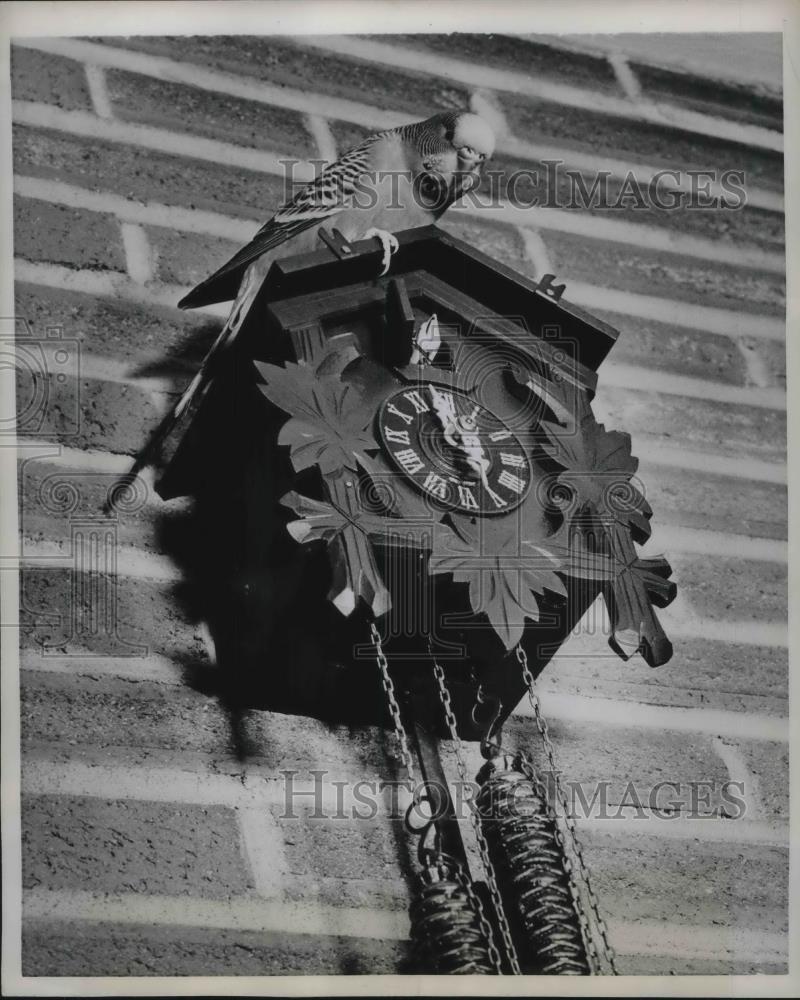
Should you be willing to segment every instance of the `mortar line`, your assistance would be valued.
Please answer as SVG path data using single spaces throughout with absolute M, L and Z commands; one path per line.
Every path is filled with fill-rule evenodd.
M 176 309 L 176 302 L 189 291 L 188 287 L 163 284 L 144 286 L 132 281 L 127 275 L 110 272 L 99 272 L 73 269 L 57 265 L 38 263 L 15 258 L 15 281 L 22 283 L 27 283 L 69 292 L 74 292 L 110 298 L 117 298 L 145 305 Z M 193 310 L 194 314 L 211 316 L 221 319 L 227 318 L 230 310 L 228 304 L 222 303 Z
M 576 213 L 568 210 L 533 206 L 516 206 L 506 203 L 496 206 L 471 206 L 467 202 L 462 209 L 455 207 L 452 211 L 463 211 L 471 217 L 512 225 L 534 226 L 597 240 L 607 240 L 741 267 L 758 268 L 784 274 L 785 264 L 783 255 L 751 246 L 745 247 L 641 224 Z M 103 120 L 88 112 L 61 109 L 50 105 L 18 100 L 13 102 L 13 119 L 19 123 L 56 130 L 83 137 L 148 148 L 171 155 L 200 159 L 286 178 L 286 161 L 295 162 L 294 179 L 299 182 L 314 179 L 313 165 L 268 151 L 256 150 L 192 134 L 176 132 L 145 125 Z
M 666 120 L 658 108 L 590 90 L 547 80 L 520 72 L 496 69 L 440 54 L 432 57 L 428 52 L 354 36 L 320 36 L 302 35 L 295 39 L 300 45 L 394 67 L 429 73 L 434 58 L 437 75 L 471 86 L 477 86 L 497 91 L 507 91 L 585 110 L 595 111 L 632 120 L 666 124 Z M 669 119 L 673 127 L 718 139 L 731 140 L 777 152 L 783 151 L 783 135 L 775 130 L 761 126 L 749 125 L 703 113 L 689 111 L 677 105 L 669 105 Z
M 23 537 L 20 558 L 26 565 L 58 565 L 60 561 L 72 558 L 67 540 Z M 737 535 L 724 535 L 713 545 L 693 544 L 693 537 L 690 531 L 684 533 L 677 529 L 672 534 L 672 550 L 688 555 L 705 555 L 725 557 L 726 541 L 731 552 L 736 547 Z M 147 576 L 147 563 L 141 560 L 153 559 L 153 567 L 171 564 L 166 556 L 122 545 L 117 551 L 125 554 L 130 568 L 119 575 Z M 769 540 L 765 540 L 762 552 L 754 539 L 746 554 L 734 556 L 744 561 L 786 563 L 786 545 L 775 546 L 775 551 L 767 547 Z M 689 610 L 687 598 L 683 594 L 679 599 L 684 624 L 700 622 L 700 617 Z M 648 558 L 656 551 L 660 552 L 667 547 L 660 544 L 642 553 L 643 558 Z M 170 579 L 165 568 L 153 569 L 156 574 L 155 579 Z M 785 628 L 784 624 L 775 622 L 769 628 Z M 753 622 L 754 629 L 767 623 Z M 176 567 L 174 571 L 176 580 L 181 575 Z M 673 603 L 673 616 L 678 609 Z M 679 620 L 675 627 L 682 627 Z
M 568 301 L 586 308 L 656 321 L 668 325 L 725 336 L 733 340 L 744 337 L 784 343 L 786 327 L 784 320 L 778 317 L 725 309 L 718 307 L 697 305 L 687 302 L 593 285 L 580 281 L 569 281 L 566 297 Z
M 85 68 L 85 75 L 92 105 L 97 116 L 104 119 L 110 119 L 114 117 L 113 110 L 107 86 L 105 67 L 92 63 L 86 63 Z
M 406 912 L 370 907 L 355 907 L 328 905 L 316 900 L 302 902 L 259 898 L 235 897 L 225 901 L 136 893 L 111 894 L 83 891 L 49 890 L 36 888 L 25 892 L 23 900 L 23 920 L 39 919 L 91 923 L 145 924 L 153 927 L 172 926 L 230 929 L 287 935 L 347 937 L 377 940 L 405 940 L 408 935 L 408 918 Z
M 786 466 L 753 460 L 743 463 L 737 459 L 674 447 L 669 447 L 656 440 L 642 439 L 639 446 L 646 451 L 646 459 L 641 465 L 710 473 L 717 476 L 745 480 L 755 483 L 767 483 L 783 486 L 786 482 Z M 61 463 L 92 470 L 118 470 L 121 474 L 129 468 L 133 456 L 96 449 L 72 448 L 64 444 L 32 438 L 19 438 L 17 448 L 31 451 L 61 448 Z M 144 474 L 151 477 L 151 472 L 145 470 Z
M 760 537 L 658 522 L 655 526 L 653 536 L 642 548 L 648 553 L 658 551 L 695 555 L 730 556 L 732 552 L 740 559 L 786 564 L 788 560 L 788 542 L 782 538 Z M 59 467 L 68 467 L 92 473 L 123 475 L 130 467 L 132 456 L 87 449 L 77 449 L 57 444 L 30 439 L 21 441 L 18 446 L 22 461 L 46 463 Z M 148 466 L 138 474 L 146 489 L 145 503 L 160 506 L 168 502 L 174 510 L 176 505 L 189 505 L 189 498 L 175 498 L 164 502 L 154 491 L 154 470 Z
M 23 919 L 100 924 L 137 924 L 153 926 L 212 928 L 269 933 L 379 940 L 407 941 L 410 929 L 407 912 L 371 907 L 332 906 L 316 900 L 307 902 L 249 899 L 240 896 L 224 901 L 130 893 L 113 894 L 75 890 L 52 890 L 36 888 L 25 891 L 23 902 Z M 725 956 L 744 961 L 786 961 L 787 934 L 748 927 L 689 925 L 665 921 L 635 921 L 609 920 L 611 942 L 618 954 L 674 957 L 677 952 L 684 959 L 720 959 Z
M 539 281 L 546 273 L 554 273 L 545 241 L 540 233 L 536 230 L 524 227 L 516 227 L 523 242 L 526 256 L 533 266 L 534 277 Z
M 746 480 L 752 482 L 785 486 L 787 481 L 787 472 L 785 462 L 772 462 L 749 457 L 744 460 L 729 455 L 698 451 L 675 445 L 670 445 L 650 435 L 636 435 L 635 450 L 641 454 L 639 470 L 640 475 L 652 465 L 664 468 L 672 468 L 690 472 Z
M 652 370 L 611 360 L 603 370 L 601 387 L 620 388 L 678 396 L 739 406 L 745 406 L 782 411 L 786 409 L 785 389 L 742 386 L 659 370 Z M 99 273 L 16 259 L 15 266 L 17 281 L 41 284 L 65 290 L 84 291 L 90 294 L 113 296 L 164 305 L 169 303 L 173 295 L 179 297 L 184 291 L 173 286 L 150 283 L 146 286 L 130 277 L 130 286 L 123 276 L 110 272 Z M 102 381 L 116 381 L 124 384 L 131 383 L 153 393 L 177 392 L 176 375 L 159 378 L 127 375 L 127 366 L 110 358 L 83 352 L 82 357 L 82 375 Z M 141 258 L 146 251 L 133 230 L 127 237 L 136 268 L 146 266 Z M 221 316 L 228 312 L 223 304 L 210 311 L 212 315 Z M 539 253 L 533 240 L 529 248 L 530 254 Z M 547 256 L 539 258 L 539 268 L 548 263 Z
M 598 405 L 603 402 L 604 390 L 617 388 L 663 395 L 674 395 L 703 401 L 781 411 L 786 410 L 786 395 L 784 389 L 747 387 L 682 375 L 658 369 L 654 370 L 622 363 L 615 363 L 611 359 L 603 369 Z M 81 377 L 124 384 L 132 384 L 152 393 L 175 393 L 180 391 L 180 378 L 185 377 L 188 381 L 189 374 L 182 372 L 160 377 L 130 375 L 128 363 L 84 350 L 81 355 Z
M 180 568 L 166 555 L 136 548 L 132 546 L 117 544 L 114 549 L 117 563 L 117 569 L 113 579 L 149 580 L 159 582 L 180 583 L 183 579 L 183 574 Z M 74 557 L 69 540 L 22 539 L 18 564 L 28 569 L 60 569 L 72 571 Z M 6 559 L 0 555 L 0 567 Z
M 153 278 L 153 269 L 152 252 L 146 232 L 140 224 L 122 221 L 120 225 L 122 241 L 125 254 L 127 270 L 131 279 L 140 284 L 148 284 Z
M 254 879 L 256 890 L 261 897 L 267 899 L 279 899 L 284 895 L 286 884 L 284 874 L 288 869 L 283 840 L 279 826 L 269 809 L 262 806 L 252 807 L 246 806 L 235 810 L 240 832 L 242 852 Z
M 643 101 L 640 84 L 627 59 L 622 53 L 610 52 L 607 56 L 607 60 L 613 70 L 618 83 L 632 104 L 640 107 L 647 103 Z
M 743 739 L 773 742 L 789 742 L 789 720 L 785 718 L 702 708 L 677 708 L 609 698 L 541 692 L 540 697 L 545 715 L 567 721 L 585 722 L 594 725 L 677 732 L 703 733 L 718 739 L 722 735 L 728 738 L 739 736 Z M 534 711 L 524 699 L 512 714 L 522 718 L 530 717 Z
M 691 194 L 693 190 L 693 180 L 679 171 L 677 176 L 663 165 L 658 166 L 640 161 L 635 162 L 619 159 L 610 155 L 557 147 L 507 134 L 499 141 L 498 152 L 543 165 L 544 161 L 555 161 L 567 170 L 593 174 L 607 174 L 609 178 L 621 181 L 632 177 L 641 185 L 646 187 L 652 178 L 659 174 L 661 184 L 666 188 Z M 782 214 L 785 209 L 785 200 L 781 191 L 765 188 L 748 188 L 746 192 L 746 204 L 751 207 Z M 712 179 L 709 183 L 709 194 L 727 201 L 730 193 L 721 183 Z
M 381 128 L 403 123 L 408 117 L 347 99 L 306 92 L 203 67 L 197 64 L 77 39 L 17 38 L 14 45 L 52 53 L 76 60 L 189 84 L 200 88 L 301 111 L 325 114 L 330 117 Z M 437 69 L 469 86 L 494 91 L 510 91 L 590 110 L 641 121 L 643 110 L 628 100 L 531 77 L 527 74 L 492 69 L 438 55 L 436 59 Z M 645 117 L 663 125 L 666 120 L 688 131 L 736 141 L 779 153 L 783 148 L 783 135 L 775 130 L 692 112 L 675 106 L 667 106 L 668 118 L 656 106 L 644 109 Z M 382 47 L 377 61 L 383 65 L 401 65 L 407 68 L 410 57 L 426 75 L 430 73 L 430 55 L 376 43 Z M 375 43 L 343 36 L 320 38 L 302 36 L 302 45 L 326 49 L 355 43 L 359 48 L 357 58 L 375 62 Z
M 768 387 L 774 384 L 766 362 L 759 350 L 757 342 L 750 338 L 741 338 L 736 341 L 737 348 L 744 361 L 748 384 L 760 387 Z
M 736 737 L 735 733 L 725 736 L 716 734 L 711 741 L 715 752 L 727 769 L 731 781 L 739 786 L 745 805 L 745 815 L 757 821 L 763 819 L 764 811 L 757 779 L 748 766 L 741 750 L 733 741 Z
M 332 131 L 326 119 L 321 115 L 310 113 L 305 116 L 306 123 L 316 145 L 318 156 L 328 164 L 335 162 L 338 156 L 336 141 Z
M 784 389 L 776 387 L 739 386 L 726 382 L 685 375 L 661 369 L 647 368 L 615 361 L 612 356 L 602 368 L 599 392 L 607 388 L 619 388 L 634 389 L 650 393 L 685 396 L 705 401 L 734 405 L 745 405 L 781 411 L 786 409 L 786 393 Z
M 774 317 L 692 304 L 590 285 L 580 282 L 569 282 L 567 298 L 579 305 L 726 336 L 735 341 L 740 338 L 784 341 L 784 322 Z M 193 218 L 203 214 L 159 205 L 142 206 L 114 196 L 99 196 L 63 185 L 58 187 L 48 199 L 39 182 L 29 178 L 17 178 L 17 186 L 23 196 L 117 215 L 121 219 L 142 224 L 169 224 L 174 228 L 211 235 L 224 235 L 230 239 L 238 231 L 241 239 L 246 238 L 250 228 L 256 229 L 259 223 L 220 218 L 211 219 Z M 185 289 L 162 284 L 146 292 L 139 292 L 111 272 L 83 271 L 40 262 L 30 262 L 17 258 L 17 279 L 68 289 L 86 290 L 93 294 L 122 296 L 173 307 Z M 204 308 L 204 313 L 224 317 L 228 308 L 223 304 Z
M 239 815 L 246 813 L 267 814 L 281 836 L 272 811 L 286 806 L 286 790 L 279 778 L 262 778 L 257 774 L 223 775 L 204 769 L 195 771 L 149 763 L 145 766 L 94 765 L 68 761 L 53 761 L 40 756 L 34 760 L 24 760 L 22 770 L 22 793 L 29 796 L 51 795 L 172 803 L 176 805 L 218 806 L 234 810 Z M 671 840 L 698 840 L 704 843 L 734 843 L 788 848 L 790 831 L 787 823 L 739 819 L 675 817 L 660 818 L 650 815 L 645 818 L 627 817 L 616 818 L 578 817 L 579 830 L 586 835 L 625 839 L 645 836 Z M 364 804 L 346 797 L 340 803 L 335 787 L 323 784 L 318 793 L 310 772 L 305 779 L 302 770 L 296 778 L 295 792 L 299 795 L 313 791 L 318 798 L 304 797 L 292 806 L 298 816 L 304 801 L 307 809 L 321 804 L 323 811 L 334 815 L 342 808 L 360 807 Z M 246 849 L 270 842 L 275 834 L 255 825 L 247 833 L 256 838 Z M 266 896 L 278 893 L 277 875 L 264 871 L 257 876 L 263 881 Z M 394 814 L 388 799 L 376 799 L 378 817 L 391 821 Z M 256 865 L 272 864 L 271 855 L 263 855 L 256 859 Z M 397 816 L 402 815 L 405 802 L 398 800 Z
M 99 192 L 58 181 L 17 174 L 14 179 L 15 193 L 22 197 L 94 212 L 114 215 L 122 222 L 153 226 L 163 226 L 170 229 L 210 236 L 236 243 L 244 242 L 252 236 L 260 225 L 256 220 L 227 216 L 213 212 L 154 202 L 135 201 L 110 192 Z
M 727 336 L 733 340 L 739 337 L 755 337 L 784 342 L 785 324 L 774 317 L 696 305 L 594 286 L 579 282 L 569 282 L 566 301 L 595 310 L 653 320 L 678 327 Z M 188 288 L 165 284 L 141 286 L 121 274 L 83 270 L 15 258 L 15 280 L 66 290 L 82 291 L 103 296 L 118 296 L 135 301 L 173 308 Z M 202 308 L 193 312 L 226 318 L 229 308 L 224 303 Z
M 540 696 L 545 713 L 548 717 L 565 721 L 582 721 L 594 725 L 613 726 L 636 729 L 657 729 L 674 732 L 702 733 L 717 738 L 741 738 L 761 742 L 783 743 L 789 741 L 787 717 L 759 715 L 755 713 L 703 708 L 680 708 L 650 704 L 639 701 L 541 691 Z M 145 673 L 148 680 L 169 685 L 183 685 L 183 671 L 164 657 L 76 657 L 35 656 L 23 650 L 21 667 L 36 672 L 92 677 L 97 676 L 126 679 L 138 679 Z M 520 718 L 527 718 L 532 712 L 522 701 L 513 714 Z
M 52 105 L 14 99 L 12 103 L 12 118 L 19 123 L 42 128 L 47 128 L 86 138 L 135 146 L 183 158 L 191 158 L 253 171 L 283 178 L 286 174 L 285 158 L 271 151 L 242 146 L 219 140 L 143 124 L 100 118 L 93 113 L 77 110 L 65 110 Z M 300 160 L 295 166 L 295 181 L 311 181 L 314 177 L 313 165 Z M 293 163 L 297 157 L 288 157 Z
M 537 205 L 514 204 L 506 201 L 496 204 L 472 205 L 467 199 L 462 206 L 456 205 L 449 210 L 448 218 L 457 218 L 461 212 L 470 218 L 499 224 L 549 230 L 598 242 L 607 241 L 658 253 L 670 254 L 676 257 L 693 257 L 716 265 L 727 264 L 745 269 L 758 269 L 783 276 L 785 272 L 785 259 L 783 253 L 763 250 L 757 247 L 718 241 L 673 230 L 588 213 Z

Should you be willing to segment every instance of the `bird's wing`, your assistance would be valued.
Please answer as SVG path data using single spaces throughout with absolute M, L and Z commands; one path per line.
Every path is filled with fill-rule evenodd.
M 356 188 L 357 181 L 370 169 L 373 148 L 387 133 L 378 133 L 365 140 L 324 169 L 316 179 L 305 186 L 268 221 L 243 248 L 213 274 L 198 285 L 178 303 L 181 308 L 191 308 L 235 298 L 244 271 L 251 262 L 311 227 L 335 216 L 347 206 Z

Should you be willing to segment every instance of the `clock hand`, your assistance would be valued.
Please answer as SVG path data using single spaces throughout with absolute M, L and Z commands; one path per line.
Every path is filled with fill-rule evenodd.
M 454 401 L 451 395 L 439 391 L 435 386 L 431 385 L 429 389 L 435 416 L 441 427 L 445 441 L 455 450 L 460 452 L 466 465 L 478 478 L 497 507 L 505 506 L 505 501 L 491 488 L 488 478 L 488 470 L 492 461 L 486 456 L 477 422 L 477 416 L 480 411 L 480 406 L 476 404 L 470 413 L 459 415 Z
M 433 411 L 442 429 L 444 438 L 451 447 L 458 448 L 458 443 L 454 436 L 454 431 L 457 431 L 457 422 L 458 418 L 454 402 L 451 395 L 439 391 L 435 386 L 431 385 L 429 389 L 433 407 Z
M 482 477 L 490 463 L 486 457 L 479 438 L 474 432 L 464 433 L 463 429 L 456 425 L 459 435 L 459 442 L 458 447 L 462 452 L 467 463 L 474 470 Z
M 445 441 L 454 449 L 461 451 L 467 464 L 480 476 L 483 465 L 489 464 L 485 458 L 477 427 L 476 417 L 480 407 L 476 405 L 470 414 L 459 415 L 452 395 L 441 391 L 435 385 L 429 385 L 429 392 L 433 406 L 433 411 L 442 429 Z
M 485 452 L 481 440 L 476 418 L 479 407 L 475 406 L 471 414 L 464 414 L 456 419 L 456 428 L 460 443 L 460 447 L 469 465 L 480 473 L 490 465 L 489 461 L 485 456 Z
M 466 463 L 478 476 L 486 492 L 490 496 L 497 507 L 506 506 L 505 501 L 491 488 L 488 478 L 488 470 L 491 464 L 490 459 L 486 457 L 475 417 L 480 407 L 476 406 L 471 415 L 460 417 L 457 426 L 461 442 L 460 447 L 464 455 Z

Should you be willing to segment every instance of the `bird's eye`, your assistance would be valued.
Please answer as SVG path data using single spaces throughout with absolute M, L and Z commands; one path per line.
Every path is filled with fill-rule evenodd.
M 449 194 L 449 184 L 446 178 L 437 172 L 431 172 L 419 174 L 415 180 L 415 187 L 422 204 L 430 208 L 437 207 L 441 209 L 446 205 Z
M 478 159 L 478 155 L 475 150 L 471 147 L 466 145 L 459 148 L 458 153 L 461 158 L 471 160 Z

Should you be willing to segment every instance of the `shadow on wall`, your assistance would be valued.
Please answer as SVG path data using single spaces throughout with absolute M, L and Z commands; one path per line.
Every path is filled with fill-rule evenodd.
M 216 650 L 215 665 L 184 664 L 188 684 L 204 693 L 216 695 L 228 710 L 236 752 L 244 758 L 248 752 L 242 722 L 243 713 L 253 708 L 311 716 L 333 724 L 389 723 L 377 672 L 366 661 L 358 671 L 336 664 L 337 655 L 344 665 L 353 647 L 368 636 L 368 623 L 357 613 L 345 620 L 326 598 L 330 583 L 330 562 L 323 546 L 298 546 L 285 529 L 290 513 L 282 516 L 279 498 L 291 488 L 287 458 L 274 444 L 278 429 L 254 383 L 251 364 L 239 359 L 217 376 L 210 396 L 195 420 L 185 445 L 192 453 L 193 483 L 190 508 L 178 515 L 165 511 L 157 522 L 157 544 L 181 569 L 184 581 L 175 587 L 174 597 L 189 620 L 207 623 Z

